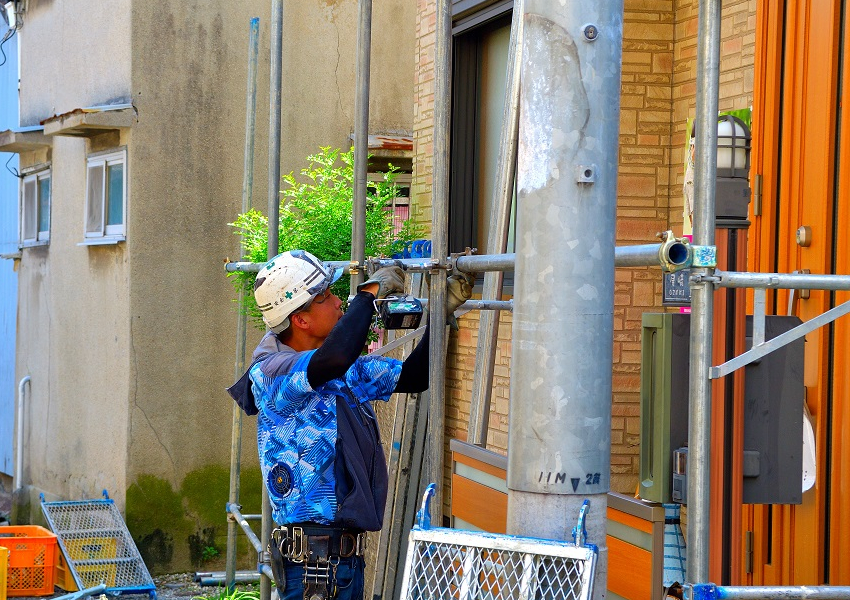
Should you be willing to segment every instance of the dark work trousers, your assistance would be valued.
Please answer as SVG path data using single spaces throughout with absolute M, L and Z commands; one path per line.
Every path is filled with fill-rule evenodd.
M 336 570 L 336 582 L 338 589 L 336 600 L 363 600 L 364 594 L 364 578 L 365 562 L 363 558 L 355 556 L 348 558 L 341 558 Z M 305 571 L 302 563 L 284 561 L 284 568 L 286 579 L 285 595 L 279 600 L 304 600 L 304 577 Z M 330 592 L 331 586 L 329 581 L 328 588 Z

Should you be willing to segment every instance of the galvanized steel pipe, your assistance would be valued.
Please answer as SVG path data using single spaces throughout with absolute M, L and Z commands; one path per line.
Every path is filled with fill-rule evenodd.
M 850 598 L 850 587 L 846 586 L 717 586 L 713 584 L 699 584 L 692 586 L 691 590 L 686 589 L 686 599 L 691 600 L 846 600 Z
M 281 118 L 282 52 L 283 0 L 272 0 L 271 9 L 270 77 L 269 153 L 268 162 L 269 166 L 268 181 L 268 259 L 272 258 L 278 254 L 279 240 L 280 182 Z
M 434 99 L 432 223 L 431 232 L 433 256 L 448 256 L 448 221 L 450 112 L 451 86 L 451 23 L 450 0 L 437 0 L 434 60 Z M 436 324 L 430 331 L 429 362 L 429 420 L 427 480 L 441 484 L 443 480 L 443 459 L 445 404 L 445 391 L 446 329 L 443 325 L 446 321 L 446 270 L 433 271 L 430 280 L 430 293 L 429 316 L 430 322 Z M 431 504 L 432 522 L 441 523 L 443 507 L 442 496 L 443 486 L 439 485 L 436 499 Z
M 711 383 L 708 372 L 711 366 L 713 323 L 713 287 L 708 281 L 692 282 L 690 345 L 690 370 L 688 486 L 688 509 L 687 580 L 691 582 L 709 582 L 709 527 L 711 424 Z M 713 247 L 715 241 L 715 190 L 719 69 L 721 0 L 704 0 L 699 3 L 699 26 L 697 59 L 696 142 L 694 218 L 694 244 Z M 691 273 L 697 276 L 710 274 L 712 269 L 694 268 Z
M 627 246 L 617 246 L 614 251 L 614 266 L 621 267 L 661 266 L 664 260 L 683 267 L 683 256 L 690 257 L 690 247 L 678 241 L 663 252 L 662 244 L 654 244 Z M 487 255 L 462 255 L 454 259 L 455 268 L 466 273 L 477 273 L 495 271 L 505 272 L 514 270 L 516 257 L 515 253 Z M 364 262 L 374 268 L 398 265 L 411 272 L 427 272 L 447 266 L 450 261 L 425 258 L 396 259 L 392 258 L 370 258 Z M 234 262 L 225 263 L 225 272 L 258 272 L 265 263 Z M 346 269 L 351 265 L 350 261 L 327 261 L 323 264 L 329 268 L 342 268 Z
M 524 36 L 517 181 L 517 229 L 512 348 L 508 473 L 508 533 L 568 541 L 586 497 L 591 502 L 587 522 L 587 540 L 600 548 L 594 599 L 605 595 L 607 575 L 606 510 L 610 479 L 610 455 L 617 159 L 623 28 L 623 0 L 607 2 L 527 0 L 524 12 Z
M 281 117 L 282 48 L 283 0 L 272 0 L 271 9 L 270 84 L 269 171 L 268 245 L 267 258 L 271 259 L 279 253 L 280 177 Z M 261 496 L 262 516 L 261 535 L 265 540 L 270 537 L 273 524 L 268 494 L 263 484 Z M 260 587 L 260 600 L 271 600 L 271 577 L 261 578 Z
M 246 100 L 246 126 L 243 168 L 242 214 L 251 209 L 253 189 L 253 163 L 256 119 L 257 69 L 259 49 L 259 17 L 250 19 L 249 32 L 247 85 Z M 231 453 L 229 491 L 229 502 L 239 505 L 240 487 L 242 421 L 242 410 L 235 402 L 232 408 Z M 245 312 L 245 292 L 240 291 L 236 338 L 236 353 L 234 367 L 234 381 L 238 380 L 244 370 L 246 353 L 247 319 Z M 227 588 L 232 591 L 236 581 L 237 530 L 235 522 L 229 520 L 227 528 L 226 558 L 225 571 Z
M 850 275 L 798 274 L 730 272 L 717 270 L 713 274 L 716 279 L 714 282 L 718 287 L 735 288 L 780 289 L 850 290 Z
M 358 13 L 356 81 L 354 139 L 354 194 L 352 208 L 352 230 L 351 259 L 361 265 L 365 258 L 365 232 L 367 197 L 367 183 L 369 116 L 370 77 L 372 11 L 372 0 L 358 0 Z M 362 271 L 358 271 L 350 277 L 350 293 L 355 295 L 357 287 L 364 279 Z

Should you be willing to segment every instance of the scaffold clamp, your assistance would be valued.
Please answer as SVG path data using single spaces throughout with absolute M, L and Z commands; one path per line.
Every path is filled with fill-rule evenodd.
M 696 267 L 713 268 L 717 266 L 716 255 L 716 246 L 706 246 L 692 245 L 693 253 L 693 260 L 691 266 Z

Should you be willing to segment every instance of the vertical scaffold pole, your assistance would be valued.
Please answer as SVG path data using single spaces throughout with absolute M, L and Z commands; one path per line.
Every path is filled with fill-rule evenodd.
M 279 235 L 280 187 L 281 108 L 282 54 L 283 0 L 272 0 L 271 10 L 270 77 L 270 116 L 269 139 L 269 182 L 268 197 L 269 201 L 268 258 L 278 255 Z M 262 484 L 262 514 L 260 539 L 264 545 L 269 539 L 273 526 L 269 496 L 266 487 Z M 260 577 L 260 600 L 270 600 L 272 583 L 268 577 Z
M 367 194 L 370 78 L 372 8 L 372 0 L 359 0 L 358 5 L 359 18 L 357 40 L 356 92 L 355 103 L 354 148 L 354 190 L 352 222 L 351 260 L 363 265 L 365 257 L 365 230 Z M 364 280 L 362 268 L 360 272 L 351 276 L 351 295 L 355 294 L 357 285 Z
M 448 256 L 449 139 L 451 59 L 451 23 L 450 0 L 437 0 L 435 48 L 435 63 L 433 155 L 432 240 L 432 256 L 441 260 Z M 434 269 L 431 275 L 429 302 L 429 319 L 433 325 L 430 330 L 429 377 L 429 394 L 430 398 L 428 424 L 429 435 L 428 468 L 428 481 L 439 483 L 437 495 L 431 504 L 432 522 L 438 525 L 442 523 L 443 456 L 445 401 L 445 376 L 446 270 Z
M 248 52 L 248 65 L 246 103 L 246 126 L 243 171 L 242 214 L 251 209 L 253 189 L 253 165 L 256 116 L 257 72 L 259 41 L 259 18 L 254 17 L 250 22 Z M 231 453 L 229 493 L 229 503 L 238 505 L 240 494 L 241 445 L 242 429 L 242 409 L 234 402 L 232 414 Z M 236 339 L 236 352 L 234 370 L 234 380 L 238 380 L 245 369 L 247 316 L 244 311 L 245 307 L 245 292 L 240 292 Z M 232 591 L 235 585 L 237 542 L 237 523 L 228 515 L 226 562 L 225 571 L 227 588 Z
M 709 372 L 711 366 L 713 319 L 713 284 L 704 280 L 691 282 L 690 378 L 688 480 L 688 509 L 687 581 L 697 583 L 709 582 L 709 525 L 711 430 L 711 382 Z M 696 139 L 693 240 L 695 245 L 710 246 L 715 245 L 715 188 L 720 41 L 721 0 L 704 0 L 699 3 L 699 25 L 697 58 Z M 692 277 L 708 276 L 714 269 L 693 268 Z
M 517 181 L 517 232 L 510 405 L 508 483 L 508 533 L 569 541 L 585 497 L 591 501 L 586 522 L 588 540 L 600 549 L 594 599 L 605 595 L 607 577 L 606 512 L 610 478 L 610 448 L 616 203 L 623 24 L 623 0 L 600 2 L 584 0 L 565 3 L 546 0 L 525 0 Z
M 270 259 L 278 254 L 279 233 L 280 186 L 281 118 L 282 52 L 283 0 L 272 0 L 271 15 L 270 72 L 270 108 L 269 123 L 268 212 L 269 225 L 268 246 L 268 258 Z

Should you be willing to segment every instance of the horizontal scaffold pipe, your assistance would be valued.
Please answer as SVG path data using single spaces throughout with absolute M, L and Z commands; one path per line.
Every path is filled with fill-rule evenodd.
M 701 584 L 693 586 L 691 598 L 695 600 L 823 600 L 845 600 L 850 598 L 850 587 L 842 586 L 718 586 L 711 584 Z
M 850 290 L 850 275 L 798 274 L 729 272 L 717 270 L 714 272 L 715 282 L 719 287 L 736 288 L 792 289 L 843 290 Z
M 664 266 L 669 269 L 687 266 L 691 256 L 689 246 L 678 241 L 673 243 L 626 246 L 615 247 L 615 267 Z M 490 255 L 463 255 L 455 259 L 456 268 L 463 272 L 472 273 L 513 270 L 515 263 L 515 253 Z M 377 267 L 381 267 L 398 265 L 411 272 L 426 272 L 439 267 L 439 261 L 431 258 L 410 258 L 406 259 L 376 258 L 366 261 Z M 225 272 L 258 272 L 265 263 L 229 262 L 225 264 Z M 348 261 L 329 261 L 324 264 L 331 268 L 349 268 L 352 264 Z

